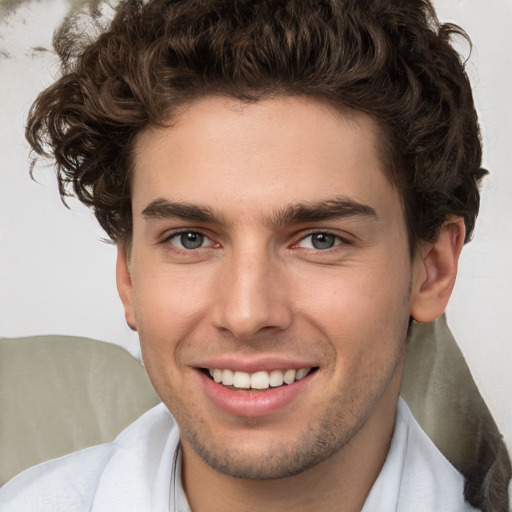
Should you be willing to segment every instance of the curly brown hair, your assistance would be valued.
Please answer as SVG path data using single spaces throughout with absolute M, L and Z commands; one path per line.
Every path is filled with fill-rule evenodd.
M 374 118 L 382 129 L 382 151 L 386 172 L 401 194 L 412 252 L 419 240 L 434 241 L 441 225 L 451 214 L 465 218 L 466 242 L 471 236 L 479 206 L 478 183 L 482 176 L 480 135 L 470 85 L 460 57 L 449 42 L 454 34 L 468 38 L 458 26 L 439 23 L 428 0 L 167 0 L 121 1 L 111 24 L 95 39 L 77 38 L 69 21 L 55 34 L 54 44 L 62 59 L 63 76 L 38 96 L 30 111 L 26 135 L 35 152 L 55 158 L 62 197 L 73 194 L 92 209 L 111 240 L 130 241 L 132 226 L 130 195 L 134 139 L 150 125 L 167 126 L 177 108 L 206 95 L 221 94 L 252 102 L 278 95 L 299 95 L 317 98 L 339 107 L 363 112 Z

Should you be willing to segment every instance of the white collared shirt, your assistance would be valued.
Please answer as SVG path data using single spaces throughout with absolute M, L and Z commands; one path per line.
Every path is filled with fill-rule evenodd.
M 38 465 L 18 475 L 0 489 L 0 512 L 112 512 L 116 510 L 127 512 L 191 512 L 181 482 L 181 454 L 178 428 L 164 404 L 159 404 L 142 416 L 119 435 L 113 442 L 93 447 Z M 405 403 L 399 398 L 395 430 L 387 458 L 361 512 L 466 512 L 475 510 L 463 500 L 464 478 L 444 457 L 417 424 Z

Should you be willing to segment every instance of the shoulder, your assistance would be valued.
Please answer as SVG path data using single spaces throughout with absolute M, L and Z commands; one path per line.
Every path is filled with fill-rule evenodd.
M 121 433 L 113 442 L 88 448 L 38 465 L 23 472 L 4 485 L 0 490 L 0 512 L 6 512 L 14 510 L 18 512 L 83 512 L 91 510 L 99 489 L 104 487 L 104 479 L 122 478 L 122 474 L 139 473 L 154 461 L 156 465 L 155 454 L 161 454 L 175 428 L 174 422 L 164 405 L 160 404 L 142 416 Z M 113 488 L 112 481 L 106 487 Z
M 393 510 L 397 512 L 471 512 L 475 510 L 464 501 L 464 478 L 440 452 L 419 425 L 403 400 L 399 399 L 396 415 L 395 428 L 386 460 L 377 479 L 373 485 L 362 512 L 371 512 Z
M 400 400 L 398 405 L 397 414 L 396 436 L 401 440 L 400 444 L 403 451 L 403 461 L 401 490 L 398 510 L 409 510 L 411 505 L 423 504 L 421 510 L 426 512 L 442 510 L 449 512 L 470 512 L 475 510 L 464 500 L 464 477 L 444 456 L 417 423 L 404 401 Z
M 0 490 L 0 511 L 5 512 L 12 510 L 19 512 L 28 512 L 58 510 L 67 510 L 71 512 L 89 511 L 93 494 L 102 469 L 108 462 L 115 448 L 110 445 L 100 445 L 64 457 L 40 464 L 23 472 L 4 485 Z

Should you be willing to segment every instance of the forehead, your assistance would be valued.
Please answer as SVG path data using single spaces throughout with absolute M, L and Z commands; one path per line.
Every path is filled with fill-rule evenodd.
M 194 102 L 182 110 L 172 121 L 172 125 L 167 128 L 151 128 L 140 134 L 136 144 L 134 172 L 132 185 L 134 214 L 140 213 L 152 201 L 159 198 L 208 205 L 238 214 L 269 214 L 272 209 L 279 209 L 296 203 L 315 202 L 341 196 L 366 203 L 370 201 L 400 203 L 398 195 L 386 177 L 379 149 L 379 128 L 375 121 L 364 114 L 352 111 L 340 111 L 320 101 L 299 97 L 284 97 L 252 103 L 246 103 L 227 97 L 209 97 Z

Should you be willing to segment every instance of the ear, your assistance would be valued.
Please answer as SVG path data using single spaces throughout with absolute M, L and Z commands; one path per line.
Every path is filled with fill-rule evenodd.
M 116 279 L 118 292 L 124 307 L 126 322 L 131 329 L 135 331 L 137 330 L 133 302 L 133 292 L 129 266 L 129 260 L 128 249 L 124 243 L 117 243 Z
M 451 217 L 443 224 L 435 241 L 424 245 L 420 249 L 414 263 L 414 269 L 413 286 L 411 300 L 411 316 L 420 323 L 427 323 L 433 321 L 443 314 L 454 286 L 460 253 L 464 244 L 465 232 L 465 227 L 463 219 L 459 217 Z

